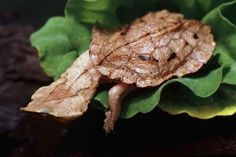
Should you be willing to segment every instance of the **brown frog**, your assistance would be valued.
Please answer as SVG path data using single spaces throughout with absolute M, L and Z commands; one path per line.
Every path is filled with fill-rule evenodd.
M 182 14 L 172 13 L 166 10 L 156 12 L 151 12 L 140 18 L 135 19 L 132 23 L 112 30 L 101 30 L 94 26 L 92 33 L 92 38 L 89 50 L 83 53 L 61 76 L 61 77 L 50 85 L 39 89 L 33 94 L 32 99 L 28 106 L 21 109 L 25 111 L 49 114 L 61 120 L 66 121 L 79 117 L 87 110 L 88 105 L 93 97 L 100 83 L 115 81 L 117 84 L 109 90 L 109 109 L 106 113 L 106 118 L 104 121 L 104 130 L 108 133 L 113 129 L 115 123 L 119 117 L 122 100 L 128 93 L 138 88 L 152 87 L 160 85 L 164 81 L 169 79 L 174 76 L 181 77 L 187 74 L 193 73 L 199 70 L 210 58 L 215 47 L 215 43 L 209 26 L 195 20 L 188 20 L 184 19 Z

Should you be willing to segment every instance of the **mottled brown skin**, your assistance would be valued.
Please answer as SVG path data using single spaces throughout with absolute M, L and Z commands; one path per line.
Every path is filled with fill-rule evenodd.
M 181 14 L 173 13 L 163 10 L 162 12 L 150 13 L 142 17 L 137 19 L 129 25 L 124 26 L 118 29 L 110 31 L 104 30 L 100 30 L 95 27 L 94 26 L 92 40 L 90 48 L 90 56 L 94 64 L 99 72 L 111 79 L 120 80 L 121 84 L 119 89 L 125 91 L 129 88 L 123 84 L 134 84 L 138 87 L 157 86 L 173 76 L 181 77 L 187 74 L 196 72 L 202 65 L 208 61 L 212 54 L 215 44 L 209 26 L 203 24 L 195 20 L 185 20 Z M 109 101 L 110 110 L 106 114 L 104 129 L 108 132 L 113 129 L 114 123 L 118 117 L 119 107 L 112 107 L 120 105 L 114 97 L 113 101 Z
M 137 19 L 130 24 L 113 30 L 100 30 L 96 27 L 94 27 L 89 51 L 80 56 L 66 72 L 62 74 L 60 79 L 48 86 L 40 89 L 32 96 L 32 100 L 26 108 L 23 108 L 24 111 L 36 112 L 50 114 L 60 119 L 70 120 L 81 116 L 87 109 L 89 103 L 93 97 L 99 84 L 101 83 L 114 81 L 118 84 L 109 90 L 108 94 L 109 98 L 109 109 L 106 113 L 106 118 L 104 121 L 104 129 L 108 134 L 113 128 L 115 123 L 119 117 L 122 98 L 132 91 L 139 87 L 141 88 L 158 86 L 164 81 L 174 76 L 181 77 L 187 74 L 193 73 L 200 69 L 210 58 L 215 47 L 215 43 L 211 32 L 210 27 L 195 20 L 188 20 L 184 19 L 182 14 L 173 13 L 163 10 L 164 11 L 149 13 L 142 17 Z
M 195 20 L 185 20 L 181 14 L 171 13 L 165 10 L 160 12 L 149 13 L 143 17 L 137 19 L 129 25 L 124 26 L 114 31 L 103 31 L 99 30 L 95 27 L 93 31 L 93 35 L 90 50 L 90 55 L 93 62 L 96 66 L 100 73 L 107 76 L 112 79 L 118 79 L 124 83 L 131 84 L 135 83 L 139 87 L 156 86 L 173 76 L 181 77 L 184 75 L 195 72 L 205 63 L 208 61 L 212 54 L 215 45 L 212 34 L 210 32 L 210 27 Z
M 93 97 L 100 82 L 102 76 L 94 67 L 90 59 L 88 50 L 81 55 L 76 60 L 61 76 L 60 78 L 52 83 L 48 86 L 42 87 L 37 90 L 31 97 L 32 101 L 25 108 L 21 108 L 21 110 L 29 112 L 35 112 L 45 114 L 49 114 L 55 117 L 61 121 L 69 121 L 81 116 L 86 112 L 89 103 Z

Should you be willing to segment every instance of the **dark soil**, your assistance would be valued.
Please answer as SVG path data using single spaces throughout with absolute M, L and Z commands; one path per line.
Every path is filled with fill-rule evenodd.
M 30 97 L 35 90 L 44 85 L 49 84 L 52 80 L 45 75 L 40 68 L 36 51 L 29 43 L 29 36 L 35 29 L 30 25 L 21 25 L 14 21 L 15 16 L 6 12 L 0 14 L 0 117 L 0 156 L 19 157 L 58 157 L 100 157 L 109 156 L 113 157 L 124 156 L 134 157 L 175 156 L 201 156 L 224 155 L 236 155 L 236 133 L 235 116 L 227 117 L 218 117 L 208 120 L 203 120 L 195 119 L 185 115 L 172 116 L 157 110 L 145 115 L 140 115 L 128 120 L 119 120 L 113 133 L 106 136 L 102 129 L 104 113 L 90 108 L 88 112 L 81 118 L 69 124 L 65 125 L 59 123 L 51 119 L 37 115 L 19 112 L 20 107 L 25 105 L 30 101 Z

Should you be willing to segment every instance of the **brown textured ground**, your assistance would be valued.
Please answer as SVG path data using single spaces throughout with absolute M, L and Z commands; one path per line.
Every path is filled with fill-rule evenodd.
M 113 157 L 120 156 L 143 157 L 148 156 L 188 156 L 227 155 L 236 155 L 236 135 L 235 116 L 229 117 L 219 117 L 208 120 L 200 120 L 191 118 L 185 115 L 175 116 L 171 116 L 162 112 L 157 110 L 145 115 L 139 115 L 129 120 L 121 120 L 119 121 L 113 134 L 106 137 L 102 129 L 104 114 L 98 111 L 91 110 L 80 119 L 75 121 L 68 126 L 64 126 L 52 120 L 42 118 L 32 115 L 24 114 L 19 112 L 19 107 L 26 105 L 29 100 L 32 93 L 39 87 L 50 82 L 39 68 L 35 51 L 29 47 L 27 36 L 32 30 L 32 26 L 20 26 L 16 24 L 6 25 L 6 22 L 1 22 L 0 41 L 0 140 L 0 156 L 21 157 L 49 157 L 59 156 L 66 157 L 86 157 L 109 156 Z M 6 35 L 7 29 L 12 29 L 18 32 Z

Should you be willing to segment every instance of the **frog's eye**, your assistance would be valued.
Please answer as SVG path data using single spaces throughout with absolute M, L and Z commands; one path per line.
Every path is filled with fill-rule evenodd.
M 138 56 L 141 60 L 146 61 L 151 60 L 151 59 L 150 55 L 140 55 Z
M 193 36 L 194 39 L 198 39 L 199 38 L 197 34 L 195 32 Z
M 174 59 L 176 58 L 176 53 L 174 51 L 169 57 L 167 60 L 169 62 Z

